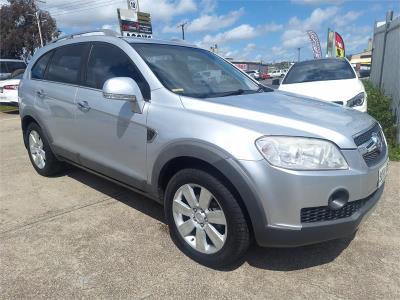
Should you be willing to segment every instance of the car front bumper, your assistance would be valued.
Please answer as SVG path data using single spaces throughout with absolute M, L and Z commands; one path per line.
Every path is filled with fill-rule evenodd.
M 364 206 L 350 217 L 336 220 L 312 223 L 302 226 L 301 230 L 296 230 L 277 228 L 271 226 L 267 226 L 264 235 L 260 236 L 258 242 L 261 246 L 272 247 L 295 247 L 312 244 L 323 242 L 348 236 L 355 232 L 363 221 L 371 214 L 382 194 L 384 189 L 384 184 L 370 196 L 366 205 Z
M 376 165 L 369 168 L 357 150 L 342 150 L 345 157 L 350 167 L 348 170 L 318 171 L 299 171 L 287 170 L 270 166 L 266 161 L 240 161 L 242 167 L 250 178 L 256 191 L 256 198 L 265 215 L 265 224 L 260 228 L 254 228 L 255 236 L 257 243 L 262 246 L 291 247 L 316 243 L 338 238 L 352 234 L 371 211 L 381 196 L 384 184 L 378 189 L 378 170 L 387 162 L 387 155 Z M 332 213 L 328 206 L 329 198 L 336 190 L 345 189 L 349 195 L 348 204 L 354 205 L 362 200 L 363 205 L 350 213 L 346 210 L 340 216 L 311 222 L 303 222 L 302 217 L 302 209 L 324 208 L 328 214 Z

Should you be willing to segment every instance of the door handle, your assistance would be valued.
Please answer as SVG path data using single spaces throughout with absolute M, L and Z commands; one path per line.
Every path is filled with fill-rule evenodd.
M 36 93 L 38 97 L 43 98 L 46 96 L 45 91 L 44 93 L 43 89 L 41 89 L 36 92 Z
M 89 105 L 87 101 L 81 101 L 77 103 L 78 108 L 82 111 L 85 112 L 89 111 L 91 107 Z

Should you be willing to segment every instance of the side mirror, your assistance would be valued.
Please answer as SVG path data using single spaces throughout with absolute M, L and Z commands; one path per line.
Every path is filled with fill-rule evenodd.
M 272 80 L 272 85 L 280 85 L 280 80 L 279 79 L 276 79 Z
M 144 105 L 144 100 L 140 89 L 136 82 L 132 78 L 126 77 L 116 77 L 107 80 L 103 86 L 103 97 L 107 99 L 112 100 L 126 101 L 131 103 L 131 107 L 132 111 L 138 113 L 142 113 Z

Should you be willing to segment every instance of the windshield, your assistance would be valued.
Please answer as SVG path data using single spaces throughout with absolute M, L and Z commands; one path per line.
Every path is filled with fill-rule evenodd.
M 173 92 L 181 95 L 201 98 L 214 97 L 219 97 L 237 94 L 254 93 L 265 90 L 258 85 L 233 66 L 218 56 L 208 51 L 201 49 L 182 46 L 155 44 L 135 44 L 131 45 L 146 62 L 154 73 L 166 88 Z
M 351 79 L 356 78 L 353 70 L 348 62 L 344 60 L 332 59 L 321 59 L 323 60 L 318 60 L 296 63 L 289 71 L 282 84 L 287 84 L 307 82 Z

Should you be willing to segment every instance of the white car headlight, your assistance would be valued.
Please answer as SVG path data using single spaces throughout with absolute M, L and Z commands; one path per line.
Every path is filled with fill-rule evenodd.
M 354 97 L 347 101 L 347 106 L 350 107 L 354 107 L 363 105 L 364 101 L 365 101 L 366 95 L 364 92 L 362 92 L 360 93 Z
M 272 165 L 279 167 L 296 170 L 322 170 L 347 169 L 348 167 L 347 163 L 337 146 L 329 141 L 312 138 L 277 136 L 264 136 L 255 141 L 258 149 L 267 161 Z

